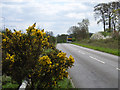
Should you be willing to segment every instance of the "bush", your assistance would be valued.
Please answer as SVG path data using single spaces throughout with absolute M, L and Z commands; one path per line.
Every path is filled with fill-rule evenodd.
M 103 37 L 110 36 L 111 36 L 111 33 L 109 32 L 101 32 L 103 31 L 99 32 L 103 35 L 105 36 Z
M 21 33 L 21 31 L 18 31 L 14 30 L 14 32 L 12 32 L 8 29 L 6 29 L 5 35 L 3 32 L 2 39 L 2 58 L 3 74 L 5 74 L 9 76 L 14 80 L 17 81 L 17 82 L 20 86 L 22 82 L 22 80 L 27 79 L 31 79 L 31 87 L 33 88 L 37 88 L 52 87 L 56 86 L 56 81 L 63 79 L 63 77 L 67 77 L 68 75 L 67 69 L 70 67 L 72 67 L 74 62 L 74 58 L 71 56 L 68 58 L 67 58 L 65 53 L 62 52 L 57 50 L 54 46 L 54 45 L 49 44 L 48 40 L 49 36 L 46 36 L 46 33 L 44 33 L 44 30 L 35 29 L 35 24 L 34 24 L 27 29 L 26 28 L 27 33 Z M 47 48 L 48 49 L 52 49 L 50 53 L 46 53 Z

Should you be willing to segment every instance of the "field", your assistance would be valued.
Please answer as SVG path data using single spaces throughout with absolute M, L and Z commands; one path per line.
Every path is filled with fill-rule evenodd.
M 118 40 L 112 39 L 107 39 L 105 40 L 85 40 L 72 42 L 72 44 L 78 45 L 89 48 L 96 50 L 102 51 L 105 52 L 116 55 L 120 56 L 120 54 L 118 52 Z

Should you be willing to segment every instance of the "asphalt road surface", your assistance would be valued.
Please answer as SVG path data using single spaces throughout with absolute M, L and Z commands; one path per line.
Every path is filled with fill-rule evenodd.
M 79 46 L 67 43 L 63 43 L 61 44 L 57 44 L 57 49 L 58 49 L 66 53 L 67 53 L 68 58 L 71 54 L 74 57 L 75 61 L 74 66 L 68 70 L 69 74 L 72 79 L 73 83 L 76 89 L 77 88 L 118 88 L 118 72 L 120 69 L 118 67 L 118 56 L 113 55 L 106 53 L 94 50 Z

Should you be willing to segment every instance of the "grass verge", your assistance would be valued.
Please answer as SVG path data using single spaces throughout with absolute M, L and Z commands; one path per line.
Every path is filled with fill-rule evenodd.
M 58 86 L 60 86 L 60 88 L 73 88 L 73 87 L 69 79 L 68 78 L 64 78 L 63 80 L 58 82 Z
M 4 90 L 9 89 L 17 89 L 19 85 L 14 81 L 12 81 L 11 77 L 3 75 L 2 78 L 2 88 L 3 90 L 6 89 Z
M 71 43 L 73 44 L 85 47 L 89 48 L 100 51 L 108 53 L 115 55 L 120 56 L 120 52 L 119 54 L 118 49 L 105 48 L 104 47 L 94 46 L 87 45 L 76 43 Z
M 12 82 L 10 77 L 8 76 L 2 76 L 3 80 L 2 90 L 3 89 L 4 90 L 5 89 L 9 89 L 7 88 L 12 89 L 17 89 L 19 85 L 14 81 Z M 68 78 L 64 78 L 63 80 L 57 82 L 58 84 L 59 88 L 64 88 L 68 89 L 69 88 L 73 88 L 73 87 L 69 79 Z M 58 88 L 58 87 L 54 87 L 54 88 Z
M 17 89 L 19 85 L 17 84 L 8 83 L 4 85 L 2 85 L 2 89 L 13 89 L 11 88 L 16 89 Z

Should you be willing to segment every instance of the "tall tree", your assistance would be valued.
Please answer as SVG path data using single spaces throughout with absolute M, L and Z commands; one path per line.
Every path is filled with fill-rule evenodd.
M 112 20 L 113 22 L 112 23 L 114 28 L 112 29 L 117 30 L 117 28 L 120 24 L 120 10 L 119 12 L 120 8 L 120 2 L 112 2 L 113 12 Z
M 94 7 L 94 10 L 95 14 L 94 12 L 95 18 L 95 19 L 99 19 L 97 22 L 98 25 L 101 21 L 103 24 L 104 32 L 106 30 L 106 26 L 105 28 L 106 22 L 106 18 L 107 4 L 105 3 L 101 3 L 99 4 Z
M 120 8 L 120 2 L 111 2 L 109 3 L 103 3 L 99 4 L 94 7 L 95 17 L 97 20 L 98 18 L 100 19 L 96 22 L 98 23 L 102 22 L 103 24 L 104 31 L 106 31 L 106 26 L 108 26 L 108 28 L 107 32 L 110 32 L 115 31 L 118 23 L 118 18 L 119 18 L 117 13 L 116 15 L 116 10 Z
M 78 23 L 80 30 L 82 34 L 83 35 L 81 35 L 83 39 L 86 38 L 88 38 L 89 34 L 89 32 L 88 28 L 89 24 L 90 24 L 88 19 L 83 19 L 82 22 Z
M 76 26 L 71 26 L 73 27 L 70 27 L 68 31 L 67 32 L 67 33 L 72 34 L 73 34 L 73 38 L 74 37 L 77 39 L 79 35 L 79 33 L 78 33 L 80 30 L 80 28 Z

